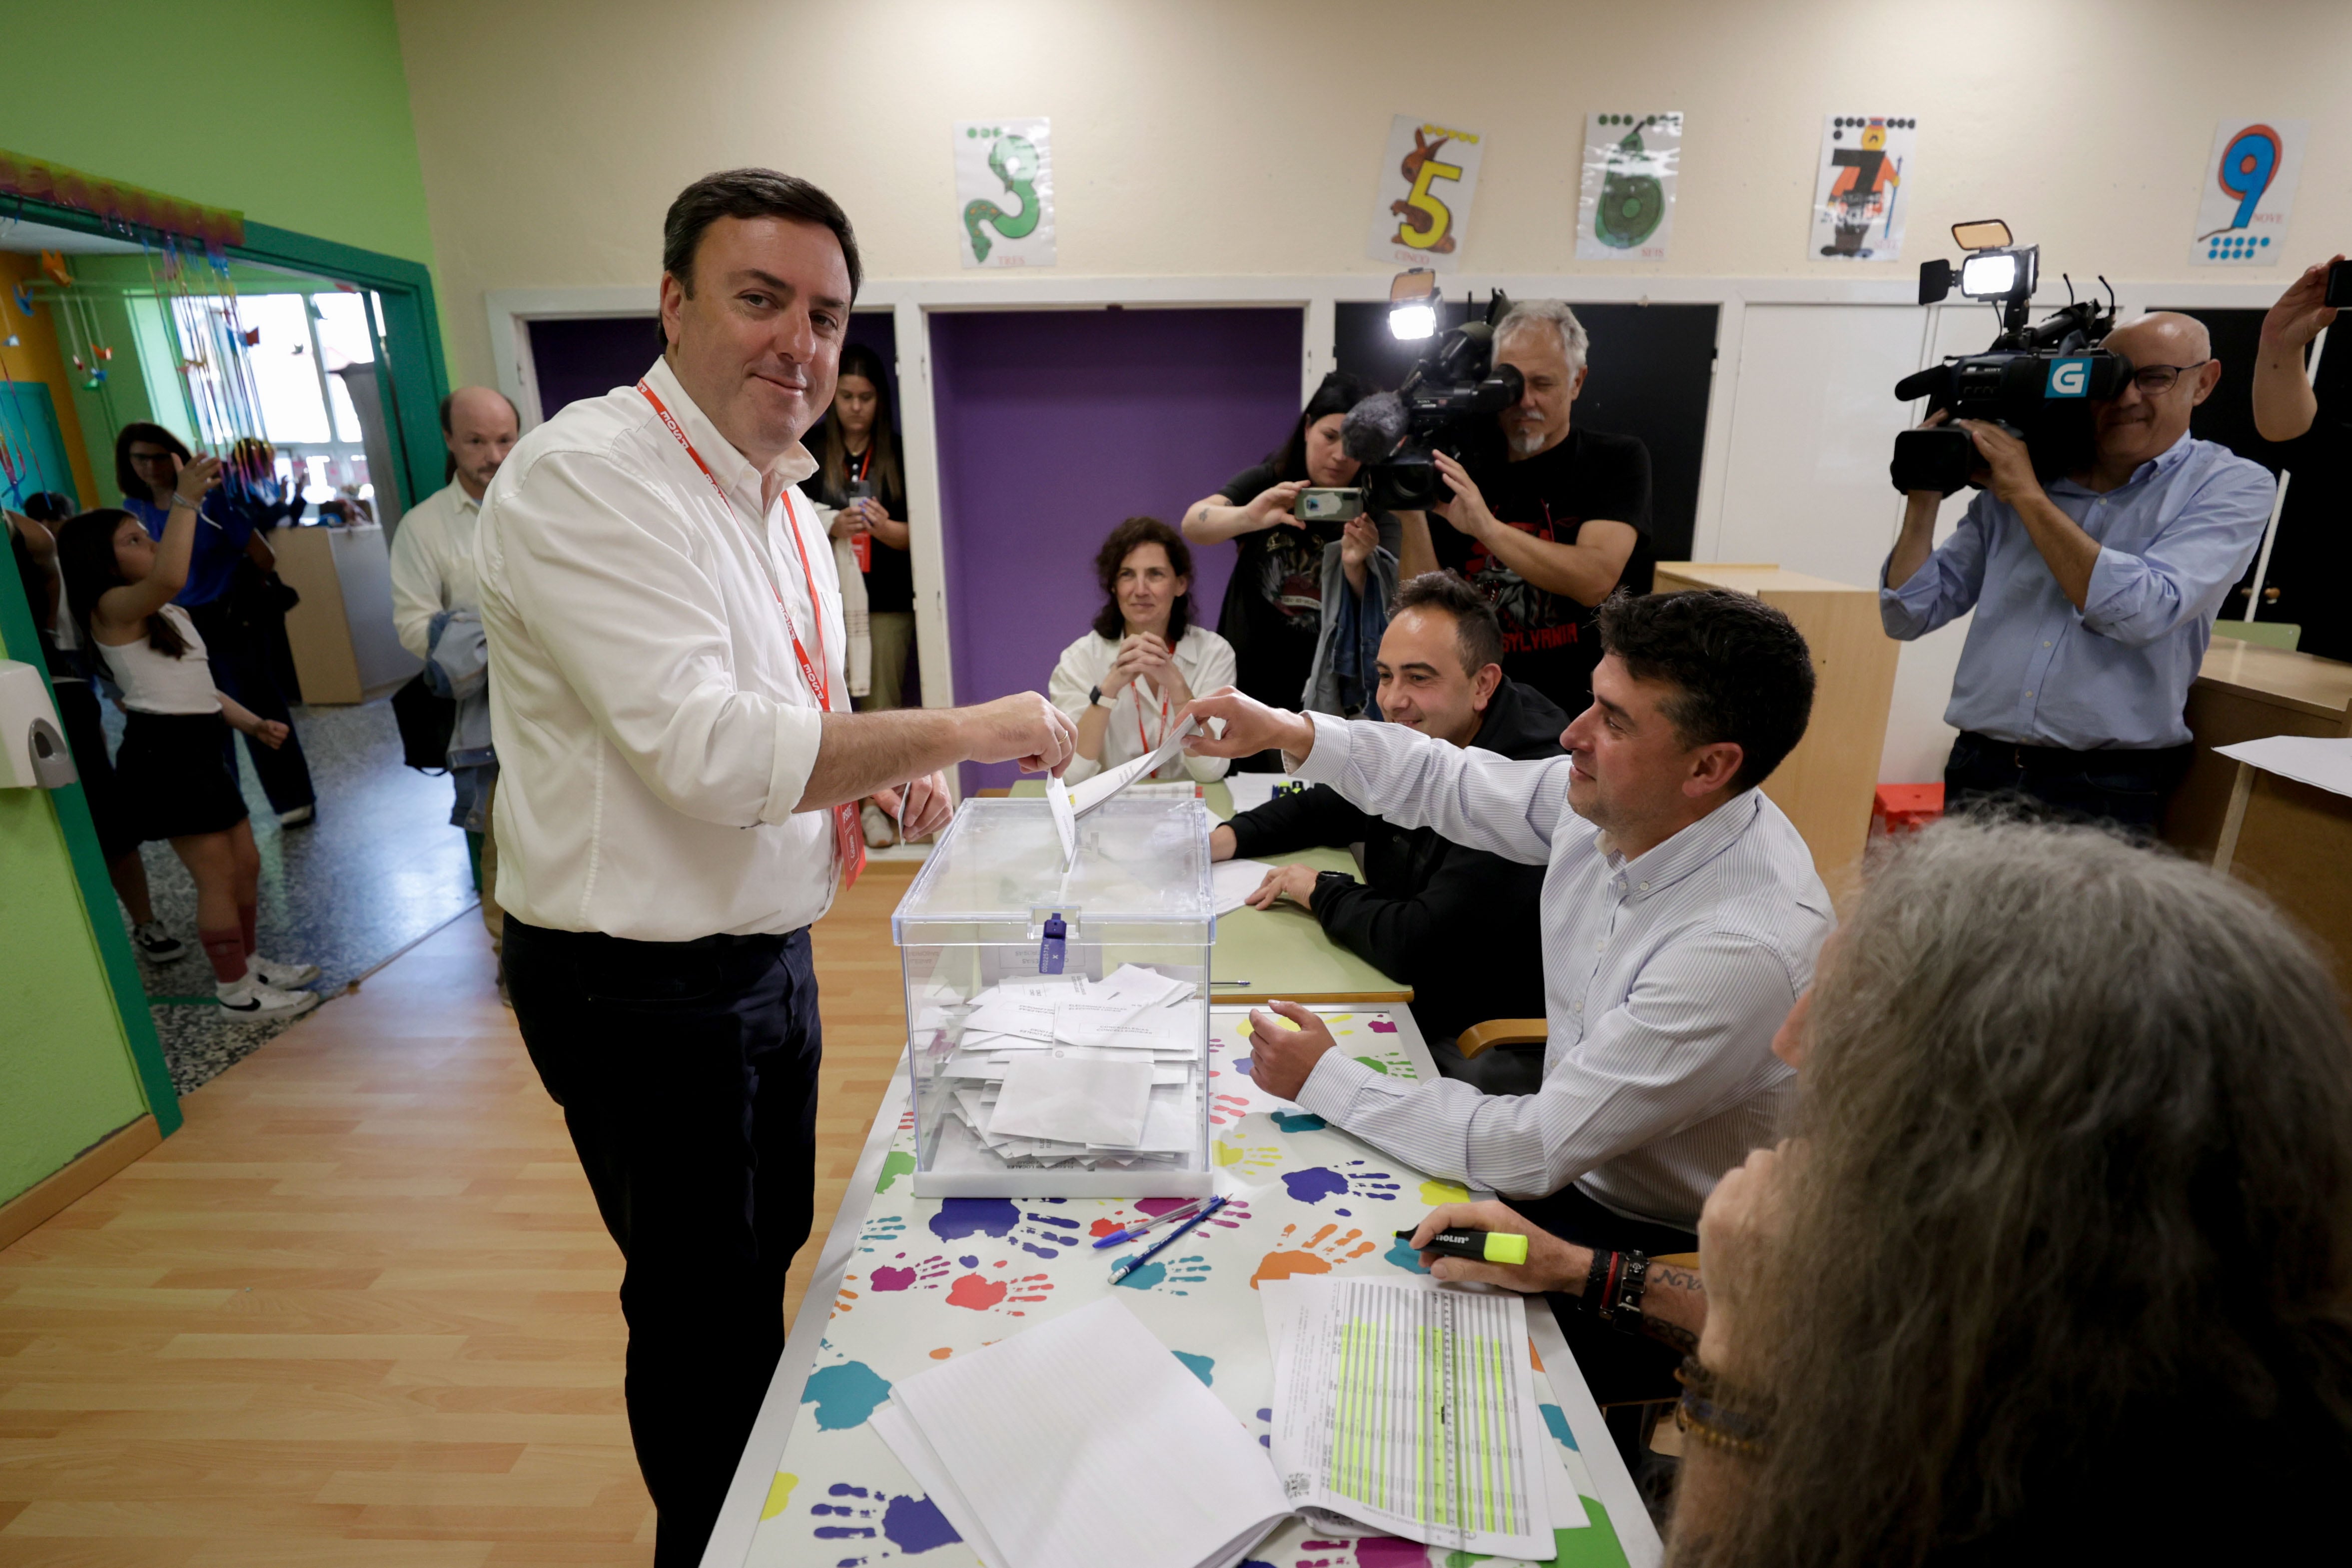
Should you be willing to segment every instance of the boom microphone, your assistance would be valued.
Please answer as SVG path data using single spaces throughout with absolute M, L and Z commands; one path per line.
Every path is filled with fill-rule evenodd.
M 1344 455 L 1360 463 L 1378 463 L 1392 453 L 1407 433 L 1409 421 L 1404 404 L 1396 393 L 1381 393 L 1359 402 L 1344 417 L 1340 438 Z

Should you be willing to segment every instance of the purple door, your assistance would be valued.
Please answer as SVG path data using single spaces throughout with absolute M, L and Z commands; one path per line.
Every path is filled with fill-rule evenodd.
M 1060 650 L 1085 630 L 1103 601 L 1091 568 L 1095 552 L 1108 531 L 1129 515 L 1151 515 L 1176 525 L 1184 508 L 1281 445 L 1301 405 L 1302 311 L 1296 308 L 934 312 L 929 318 L 942 499 L 942 531 L 956 702 L 973 703 L 1026 689 L 1044 691 Z M 1198 623 L 1214 626 L 1235 548 L 1224 543 L 1197 550 L 1191 606 Z M 1013 767 L 966 765 L 965 791 L 1011 784 Z

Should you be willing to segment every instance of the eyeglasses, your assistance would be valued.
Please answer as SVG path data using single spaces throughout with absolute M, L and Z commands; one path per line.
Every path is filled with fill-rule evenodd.
M 2185 373 L 2195 370 L 2211 362 L 2210 358 L 2187 365 L 2152 365 L 2138 367 L 2134 374 L 2133 380 L 2139 392 L 2147 397 L 2159 396 L 2172 390 Z

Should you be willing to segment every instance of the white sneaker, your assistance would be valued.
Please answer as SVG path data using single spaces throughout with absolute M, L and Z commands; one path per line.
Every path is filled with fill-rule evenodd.
M 225 1014 L 246 1020 L 280 1020 L 297 1016 L 316 1006 L 321 998 L 312 993 L 275 989 L 257 981 L 249 973 L 243 981 L 216 984 L 216 1003 Z
M 265 958 L 256 953 L 247 959 L 248 974 L 268 987 L 285 990 L 305 985 L 318 979 L 322 972 L 315 963 L 286 963 Z

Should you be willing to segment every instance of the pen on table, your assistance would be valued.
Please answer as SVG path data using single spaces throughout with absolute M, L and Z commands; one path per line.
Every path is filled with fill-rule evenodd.
M 1114 1286 L 1126 1276 L 1181 1237 L 1194 1226 L 1205 1220 L 1224 1205 L 1227 1200 L 1221 1195 L 1211 1199 L 1204 1206 L 1155 1245 L 1141 1253 L 1116 1264 L 1109 1279 Z
M 1097 1250 L 1134 1239 L 1162 1225 L 1190 1217 L 1207 1200 L 1197 1200 L 1192 1203 L 1149 1219 L 1142 1223 L 1116 1231 L 1095 1241 L 1093 1245 Z
M 1243 979 L 1236 980 L 1213 980 L 1212 985 L 1218 987 L 1247 986 L 1253 983 L 1248 980 Z

